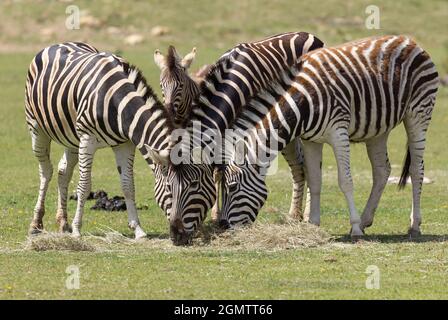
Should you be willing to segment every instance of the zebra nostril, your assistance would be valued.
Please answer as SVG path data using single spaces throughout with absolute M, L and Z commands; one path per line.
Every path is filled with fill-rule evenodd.
M 181 219 L 177 219 L 171 223 L 170 228 L 170 233 L 171 239 L 175 245 L 186 245 L 191 244 L 192 238 L 192 234 L 191 232 L 187 232 L 184 228 Z
M 182 221 L 179 219 L 177 219 L 172 222 L 170 227 L 171 229 L 171 233 L 176 236 L 185 233 L 185 230 L 184 230 Z
M 223 219 L 222 218 L 219 222 L 219 226 L 223 229 L 229 229 L 230 227 L 230 225 L 228 221 Z

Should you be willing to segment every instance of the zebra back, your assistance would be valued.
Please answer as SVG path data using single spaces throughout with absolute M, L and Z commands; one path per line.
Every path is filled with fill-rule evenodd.
M 34 57 L 29 68 L 25 93 L 26 118 L 30 130 L 40 130 L 53 140 L 69 148 L 78 148 L 80 134 L 94 135 L 105 146 L 114 146 L 130 140 L 138 147 L 147 161 L 151 163 L 150 154 L 147 149 L 147 145 L 157 150 L 168 150 L 170 133 L 172 129 L 171 121 L 162 104 L 158 101 L 157 97 L 139 70 L 120 57 L 110 53 L 100 52 L 88 44 L 71 42 L 55 45 L 45 48 Z
M 315 140 L 325 135 L 328 129 L 345 121 L 349 123 L 348 131 L 351 141 L 362 141 L 389 132 L 401 122 L 407 114 L 425 123 L 430 121 L 438 85 L 438 73 L 428 54 L 408 36 L 384 36 L 363 39 L 333 47 L 319 49 L 302 56 L 296 68 L 293 68 L 289 79 L 275 87 L 263 91 L 258 95 L 251 99 L 233 127 L 241 132 L 260 130 L 265 132 L 267 144 L 274 138 L 278 143 L 278 149 L 270 151 L 279 152 L 295 135 L 307 140 Z M 256 148 L 257 140 L 252 139 L 253 145 L 249 148 Z
M 310 51 L 323 47 L 323 42 L 311 34 L 304 32 L 291 32 L 276 35 L 260 41 L 240 44 L 228 51 L 211 67 L 200 88 L 200 93 L 192 111 L 192 120 L 199 120 L 205 128 L 211 128 L 221 131 L 231 126 L 251 97 L 255 96 L 261 91 L 268 88 L 280 80 L 281 75 L 292 67 L 300 57 Z

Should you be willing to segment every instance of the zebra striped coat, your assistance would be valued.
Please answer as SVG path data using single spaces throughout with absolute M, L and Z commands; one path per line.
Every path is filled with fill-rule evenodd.
M 425 146 L 425 136 L 431 117 L 438 85 L 437 71 L 428 54 L 407 36 L 385 36 L 365 39 L 331 48 L 319 49 L 303 56 L 292 77 L 285 77 L 283 82 L 269 91 L 265 91 L 249 102 L 249 106 L 237 121 L 236 127 L 246 130 L 252 150 L 260 146 L 255 137 L 255 130 L 260 129 L 265 133 L 267 143 L 263 147 L 274 155 L 296 137 L 301 137 L 304 142 L 304 152 L 308 183 L 311 195 L 310 221 L 319 225 L 320 205 L 322 143 L 330 143 L 337 159 L 339 185 L 347 200 L 352 228 L 352 237 L 361 236 L 363 229 L 372 223 L 374 213 L 390 172 L 390 166 L 387 156 L 387 138 L 390 131 L 403 121 L 406 130 L 408 149 L 401 184 L 411 175 L 413 186 L 413 203 L 411 217 L 410 235 L 417 235 L 420 231 L 420 196 L 423 177 L 423 154 Z M 231 222 L 253 221 L 265 199 L 255 195 L 266 192 L 265 177 L 258 174 L 252 165 L 230 165 L 226 169 L 222 216 Z M 369 158 L 372 164 L 373 182 L 371 195 L 360 220 L 353 202 L 353 186 L 350 170 L 349 141 L 366 142 Z M 275 149 L 270 149 L 270 145 L 275 145 Z M 272 144 L 273 139 L 277 144 Z
M 224 54 L 210 70 L 200 88 L 200 94 L 193 104 L 190 121 L 187 129 L 191 134 L 194 121 L 200 122 L 200 130 L 205 134 L 211 130 L 218 134 L 222 133 L 225 129 L 230 128 L 252 96 L 274 84 L 284 72 L 288 71 L 295 62 L 302 54 L 323 46 L 322 42 L 312 35 L 302 32 L 297 33 L 289 33 L 277 35 L 261 41 L 241 44 Z M 178 166 L 170 166 L 166 184 L 172 188 L 173 198 L 173 214 L 171 220 L 173 238 L 181 239 L 180 242 L 186 241 L 191 233 L 205 216 L 210 203 L 214 203 L 217 192 L 211 194 L 206 192 L 211 187 L 205 182 L 214 180 L 202 178 L 208 176 L 208 172 L 214 172 L 206 165 L 184 165 Z M 287 157 L 293 166 L 297 164 L 297 158 L 295 153 Z M 189 115 L 181 115 L 180 118 L 188 118 Z M 161 78 L 162 90 L 164 84 Z M 203 148 L 209 147 L 204 143 Z M 201 218 L 195 216 L 197 212 Z M 171 60 L 168 56 L 165 60 Z M 189 220 L 188 216 L 194 217 Z M 176 100 L 171 97 L 171 101 Z M 200 141 L 200 145 L 204 142 Z
M 141 73 L 121 58 L 109 53 L 99 52 L 88 44 L 71 42 L 51 46 L 44 49 L 35 56 L 30 65 L 26 83 L 25 102 L 26 120 L 32 137 L 33 151 L 39 162 L 41 186 L 33 220 L 30 229 L 32 233 L 38 232 L 43 228 L 42 219 L 45 210 L 44 205 L 48 184 L 52 175 L 52 166 L 49 158 L 50 142 L 55 141 L 67 148 L 58 166 L 58 188 L 59 192 L 57 220 L 62 231 L 69 230 L 66 207 L 67 188 L 79 156 L 80 178 L 78 186 L 78 202 L 76 214 L 72 225 L 74 234 L 79 235 L 86 196 L 90 189 L 91 168 L 95 149 L 111 145 L 114 151 L 128 210 L 129 226 L 136 231 L 136 237 L 146 236 L 140 226 L 134 202 L 133 161 L 136 146 L 148 162 L 167 160 L 170 134 L 172 126 L 165 109 L 146 82 Z

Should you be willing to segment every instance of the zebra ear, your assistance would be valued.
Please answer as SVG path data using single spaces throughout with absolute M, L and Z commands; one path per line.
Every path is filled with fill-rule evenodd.
M 188 69 L 194 60 L 195 59 L 196 51 L 196 47 L 194 47 L 190 53 L 189 53 L 182 59 L 181 64 L 184 68 Z
M 152 160 L 154 163 L 167 166 L 170 162 L 170 150 L 166 149 L 160 150 L 153 148 L 146 144 L 144 145 L 147 151 L 149 156 Z
M 167 67 L 166 59 L 165 58 L 158 48 L 154 53 L 154 59 L 155 63 L 161 70 Z

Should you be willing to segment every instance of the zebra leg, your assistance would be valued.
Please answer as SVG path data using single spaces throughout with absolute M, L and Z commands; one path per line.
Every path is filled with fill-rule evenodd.
M 68 186 L 73 174 L 74 168 L 78 161 L 78 150 L 74 149 L 66 148 L 64 153 L 58 165 L 58 204 L 56 216 L 56 221 L 59 227 L 59 232 L 71 232 L 70 227 L 68 223 L 67 208 L 67 200 Z
M 80 230 L 82 226 L 82 218 L 84 211 L 84 206 L 88 196 L 91 190 L 91 171 L 93 162 L 94 154 L 98 146 L 97 141 L 95 137 L 90 135 L 85 134 L 80 137 L 79 156 L 79 181 L 77 191 L 78 200 L 77 201 L 77 207 L 74 219 L 72 223 L 72 235 L 75 237 L 81 237 Z
M 353 191 L 353 184 L 350 167 L 350 148 L 349 135 L 347 129 L 339 129 L 334 132 L 331 137 L 330 142 L 334 152 L 337 163 L 338 171 L 338 183 L 341 190 L 344 194 L 349 208 L 351 228 L 351 236 L 353 240 L 356 240 L 363 235 L 360 225 L 361 221 L 356 209 L 354 202 Z
M 222 177 L 222 172 L 219 168 L 215 168 L 214 173 L 215 190 L 216 194 L 216 200 L 212 208 L 211 215 L 212 221 L 219 222 L 220 220 L 220 212 L 219 208 L 220 202 L 220 188 Z
M 307 196 L 307 201 L 310 201 L 308 218 L 307 222 L 309 222 L 316 225 L 320 225 L 320 199 L 322 180 L 321 168 L 322 162 L 322 154 L 323 144 L 307 141 L 303 141 L 303 145 L 306 177 L 308 186 L 309 193 Z
M 52 177 L 53 169 L 50 159 L 50 149 L 51 139 L 39 130 L 33 128 L 31 129 L 32 145 L 32 149 L 35 156 L 39 162 L 40 185 L 38 198 L 34 210 L 33 218 L 29 228 L 29 233 L 31 235 L 40 233 L 43 229 L 43 217 L 45 213 L 45 199 L 49 183 Z
M 311 194 L 309 187 L 306 188 L 305 203 L 305 207 L 303 211 L 303 217 L 304 221 L 309 221 L 310 217 L 311 207 Z
M 305 183 L 304 162 L 303 157 L 303 153 L 300 141 L 300 139 L 296 139 L 292 141 L 282 150 L 282 154 L 289 166 L 292 176 L 293 182 L 291 204 L 289 212 L 289 216 L 300 221 L 303 219 L 303 214 L 302 210 L 303 198 Z
M 368 201 L 361 217 L 361 229 L 363 230 L 372 225 L 375 212 L 391 172 L 391 165 L 390 165 L 387 153 L 387 146 L 388 134 L 385 134 L 378 137 L 371 139 L 366 142 L 367 152 L 372 168 L 372 174 L 373 182 L 371 192 Z
M 426 137 L 426 132 L 429 122 L 430 121 L 421 121 L 424 123 L 420 123 L 419 120 L 409 115 L 407 115 L 404 120 L 404 124 L 408 135 L 408 157 L 410 157 L 409 173 L 411 178 L 413 196 L 412 209 L 410 217 L 410 227 L 408 233 L 410 237 L 416 237 L 421 235 L 420 226 L 422 221 L 420 207 L 420 202 L 422 187 L 424 176 L 424 162 L 423 158 L 424 154 Z
M 147 236 L 141 227 L 140 224 L 135 203 L 135 191 L 133 173 L 133 167 L 135 152 L 135 147 L 130 141 L 113 148 L 115 154 L 117 169 L 120 175 L 121 185 L 125 199 L 128 215 L 128 224 L 129 228 L 135 231 L 135 238 L 138 239 L 144 238 Z

